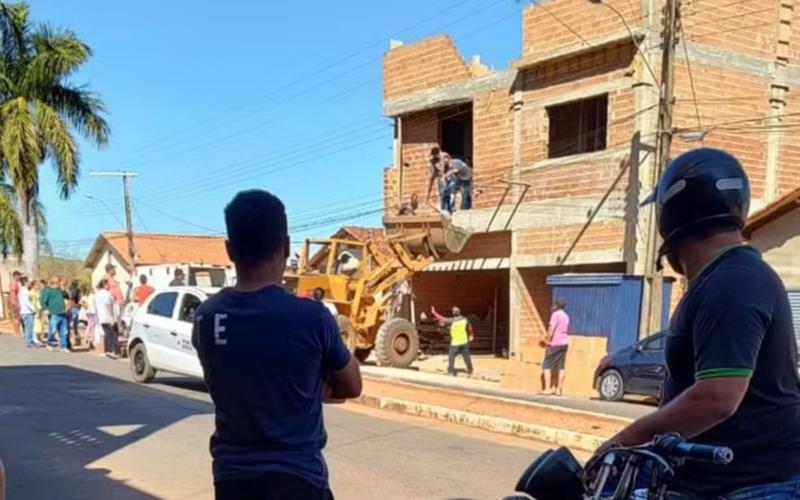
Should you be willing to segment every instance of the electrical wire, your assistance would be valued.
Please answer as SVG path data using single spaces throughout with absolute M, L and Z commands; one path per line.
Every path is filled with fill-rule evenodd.
M 309 74 L 294 80 L 257 99 L 276 97 L 284 91 L 305 83 L 333 68 L 337 68 L 342 64 L 371 49 L 385 43 L 385 37 L 342 58 L 336 60 Z M 352 73 L 355 68 L 359 69 L 381 59 L 384 55 L 381 54 L 356 67 L 348 70 L 333 77 L 326 78 L 324 86 L 314 83 L 308 88 L 286 97 L 281 97 L 281 102 L 285 103 L 288 99 L 294 99 L 315 90 L 326 87 L 330 82 Z M 450 12 L 457 7 L 468 3 L 473 0 L 460 0 L 424 19 L 399 31 L 398 34 L 403 34 L 430 20 L 437 19 Z M 435 29 L 430 32 L 435 33 L 479 14 L 505 0 L 493 0 L 487 4 Z M 246 109 L 250 109 L 250 114 L 257 112 L 258 108 L 253 108 L 250 102 L 233 109 L 237 112 Z M 216 116 L 211 119 L 214 127 L 218 127 L 221 119 Z M 180 135 L 180 131 L 169 135 Z M 141 148 L 136 154 L 142 155 Z M 128 163 L 133 160 L 129 160 L 122 163 Z M 193 126 L 189 130 L 197 127 Z
M 207 231 L 213 234 L 221 234 L 224 232 L 217 228 L 212 228 L 192 222 L 169 213 L 162 210 L 140 200 L 135 199 L 136 203 L 141 205 L 160 215 L 184 224 L 190 226 Z
M 138 211 L 138 207 L 134 203 L 133 208 L 134 212 L 142 226 L 145 231 L 144 236 L 148 238 L 151 242 L 156 251 L 159 255 L 162 261 L 166 261 L 166 256 L 161 250 L 152 234 L 149 230 L 143 218 Z
M 694 79 L 692 71 L 691 63 L 686 42 L 686 34 L 683 28 L 682 22 L 679 29 L 683 36 L 681 36 L 681 42 L 683 46 L 690 86 L 692 93 L 692 98 L 695 110 L 698 128 L 702 128 L 702 123 L 700 115 L 699 106 L 697 100 L 697 96 Z

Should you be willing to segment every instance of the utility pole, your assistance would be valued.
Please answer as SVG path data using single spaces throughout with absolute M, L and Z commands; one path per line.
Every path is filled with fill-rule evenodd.
M 118 177 L 122 178 L 123 190 L 126 232 L 128 243 L 128 254 L 132 269 L 131 277 L 135 274 L 136 256 L 137 254 L 134 240 L 134 236 L 132 222 L 132 209 L 129 182 L 130 178 L 138 176 L 136 172 L 120 171 L 93 171 L 89 174 L 93 176 Z
M 656 185 L 669 159 L 672 137 L 672 126 L 674 95 L 674 66 L 680 11 L 680 0 L 666 0 L 663 19 L 661 78 L 659 90 L 659 107 L 656 136 L 656 166 L 652 185 Z M 663 291 L 663 274 L 656 264 L 659 248 L 662 242 L 658 231 L 655 206 L 651 206 L 648 231 L 646 272 L 643 290 L 640 330 L 641 335 L 648 335 L 661 330 Z

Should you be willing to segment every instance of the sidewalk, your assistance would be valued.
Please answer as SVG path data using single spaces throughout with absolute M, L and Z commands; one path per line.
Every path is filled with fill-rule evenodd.
M 595 399 L 580 397 L 538 395 L 508 390 L 500 388 L 498 383 L 468 378 L 462 374 L 458 377 L 406 369 L 361 365 L 361 371 L 365 377 L 380 380 L 409 383 L 423 386 L 456 390 L 466 393 L 510 400 L 515 402 L 532 403 L 570 410 L 574 410 L 625 419 L 635 419 L 650 413 L 655 409 L 654 405 L 645 403 L 639 400 L 612 402 Z
M 588 399 L 531 395 L 500 389 L 496 383 L 415 371 L 362 365 L 362 373 L 365 379 L 363 395 L 356 402 L 363 405 L 406 414 L 442 420 L 574 449 L 591 452 L 633 419 L 653 411 L 654 407 L 635 403 L 613 403 Z

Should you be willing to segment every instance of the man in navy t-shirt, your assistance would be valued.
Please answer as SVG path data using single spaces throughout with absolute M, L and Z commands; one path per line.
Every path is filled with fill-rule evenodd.
M 332 499 L 328 483 L 328 472 L 322 453 L 327 437 L 323 422 L 322 403 L 326 398 L 341 399 L 357 397 L 361 391 L 361 379 L 358 364 L 343 343 L 334 319 L 321 303 L 294 297 L 283 290 L 281 283 L 286 260 L 289 254 L 289 240 L 285 210 L 280 200 L 267 192 L 254 190 L 239 193 L 225 209 L 228 253 L 237 270 L 237 287 L 223 290 L 200 306 L 195 315 L 193 342 L 203 367 L 205 380 L 216 408 L 216 429 L 210 443 L 217 500 L 262 499 Z

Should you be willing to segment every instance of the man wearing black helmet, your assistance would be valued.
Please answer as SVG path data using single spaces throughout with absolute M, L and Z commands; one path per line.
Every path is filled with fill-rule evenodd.
M 626 427 L 601 448 L 644 443 L 661 433 L 676 431 L 694 442 L 728 446 L 734 450 L 734 462 L 725 466 L 690 461 L 678 470 L 672 489 L 674 498 L 772 499 L 777 500 L 800 498 L 800 380 L 797 365 L 797 352 L 787 294 L 780 279 L 755 250 L 745 244 L 741 231 L 750 205 L 749 181 L 741 165 L 733 156 L 721 150 L 702 148 L 683 154 L 669 164 L 648 202 L 655 202 L 659 231 L 664 240 L 659 257 L 666 257 L 673 268 L 688 279 L 688 289 L 671 318 L 665 353 L 667 367 L 660 409 Z

